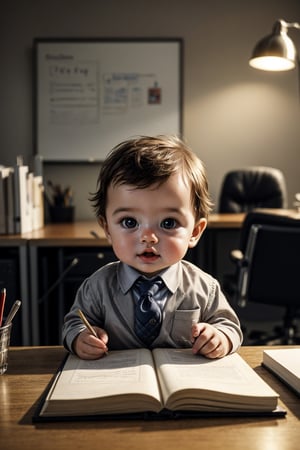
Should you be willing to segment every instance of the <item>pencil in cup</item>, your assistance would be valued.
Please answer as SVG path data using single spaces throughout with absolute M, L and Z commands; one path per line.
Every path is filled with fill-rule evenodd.
M 3 315 L 4 309 L 6 298 L 6 289 L 4 288 L 2 288 L 0 294 L 0 328 L 2 325 Z

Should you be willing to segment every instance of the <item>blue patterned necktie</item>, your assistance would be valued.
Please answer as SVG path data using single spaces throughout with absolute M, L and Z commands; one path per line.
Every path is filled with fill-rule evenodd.
M 163 281 L 159 278 L 152 280 L 148 280 L 140 277 L 135 284 L 136 289 L 138 293 L 138 298 L 135 305 L 135 333 L 147 346 L 151 344 L 158 335 L 161 327 L 162 315 L 161 309 L 153 297 L 164 285 Z

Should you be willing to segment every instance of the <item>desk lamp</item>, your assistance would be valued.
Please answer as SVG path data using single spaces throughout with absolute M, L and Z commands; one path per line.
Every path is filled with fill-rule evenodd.
M 295 46 L 292 40 L 288 37 L 287 33 L 289 28 L 293 28 L 300 29 L 300 24 L 296 22 L 289 23 L 281 19 L 276 21 L 273 27 L 272 33 L 259 41 L 256 45 L 252 53 L 252 55 L 249 61 L 249 65 L 257 69 L 269 71 L 286 71 L 295 68 L 297 63 L 299 68 L 299 60 Z
M 275 23 L 271 34 L 261 39 L 255 46 L 249 61 L 250 66 L 259 70 L 272 71 L 285 71 L 294 69 L 297 64 L 298 70 L 298 77 L 299 101 L 300 99 L 300 61 L 294 44 L 287 34 L 289 28 L 295 28 L 300 30 L 300 24 L 296 22 L 289 23 L 279 18 Z M 300 192 L 295 194 L 295 200 L 294 204 L 300 214 Z

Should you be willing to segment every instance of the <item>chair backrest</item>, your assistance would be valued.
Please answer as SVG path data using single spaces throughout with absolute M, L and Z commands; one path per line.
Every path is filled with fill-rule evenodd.
M 225 175 L 221 189 L 219 205 L 219 212 L 222 213 L 230 212 L 234 213 L 247 212 L 257 208 L 287 208 L 287 190 L 284 175 L 279 169 L 270 167 L 255 166 L 238 170 L 234 170 L 229 172 Z
M 255 210 L 247 213 L 243 222 L 240 233 L 239 248 L 243 253 L 245 252 L 252 224 L 253 225 L 269 225 L 291 227 L 300 227 L 300 215 L 298 219 L 285 215 Z
M 261 303 L 292 308 L 296 310 L 300 308 L 300 292 L 298 284 L 300 272 L 300 220 L 291 219 L 293 226 L 283 225 L 272 225 L 252 224 L 251 226 L 246 248 L 244 255 L 244 263 L 240 271 L 238 284 L 240 303 L 247 302 L 252 302 Z

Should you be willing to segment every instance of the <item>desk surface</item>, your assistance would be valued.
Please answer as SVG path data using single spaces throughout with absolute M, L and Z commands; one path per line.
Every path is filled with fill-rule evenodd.
M 41 229 L 19 235 L 0 235 L 0 245 L 5 245 L 20 244 L 23 242 L 30 241 L 30 245 L 34 245 L 53 246 L 57 245 L 72 246 L 110 246 L 102 229 L 98 224 L 96 220 L 88 221 L 77 221 L 73 223 L 64 223 L 48 224 Z M 208 229 L 240 229 L 245 217 L 245 213 L 225 213 L 223 214 L 210 214 L 208 222 Z M 265 209 L 262 211 L 300 218 L 300 214 L 294 210 L 282 209 Z M 96 236 L 92 234 L 96 232 Z
M 71 245 L 109 245 L 103 230 L 99 225 L 96 220 L 91 220 L 89 221 L 77 221 L 73 223 L 62 223 L 48 224 L 41 229 L 19 235 L 4 235 L 0 236 L 0 241 L 2 246 L 2 241 L 8 241 L 8 243 L 12 243 L 12 241 L 30 241 L 31 245 L 54 245 L 58 244 Z M 208 223 L 208 228 L 240 228 L 244 218 L 245 214 L 211 214 Z
M 6 245 L 19 244 L 23 242 L 29 241 L 32 246 L 53 246 L 57 245 L 70 246 L 109 246 L 103 230 L 99 225 L 95 219 L 90 221 L 77 221 L 73 223 L 64 223 L 48 224 L 41 229 L 19 235 L 4 235 L 0 236 L 0 245 Z M 245 214 L 211 214 L 208 223 L 208 228 L 218 229 L 227 228 L 232 228 L 237 229 L 241 227 Z
M 242 347 L 240 353 L 262 378 L 266 380 L 280 395 L 280 402 L 287 410 L 286 418 L 210 418 L 157 421 L 97 421 L 41 424 L 33 425 L 31 419 L 38 399 L 57 368 L 65 353 L 63 347 L 17 347 L 10 349 L 8 372 L 0 377 L 1 412 L 0 417 L 0 448 L 4 450 L 27 450 L 38 449 L 42 450 L 93 449 L 110 450 L 114 449 L 147 450 L 157 448 L 168 450 L 195 449 L 224 450 L 295 450 L 299 448 L 300 400 L 296 395 L 260 365 L 262 360 L 262 352 L 265 347 Z

